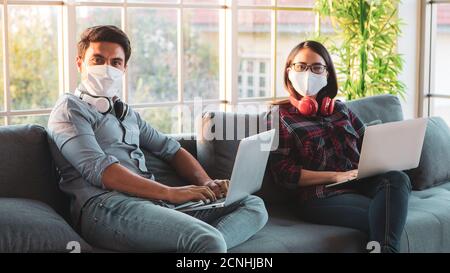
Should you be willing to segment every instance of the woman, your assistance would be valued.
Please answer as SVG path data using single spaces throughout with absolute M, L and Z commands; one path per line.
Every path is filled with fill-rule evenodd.
M 284 74 L 284 83 L 290 99 L 276 103 L 279 111 L 279 147 L 270 156 L 270 168 L 276 182 L 289 188 L 298 190 L 299 211 L 303 219 L 314 223 L 355 228 L 367 233 L 370 240 L 380 242 L 381 252 L 398 252 L 400 240 L 406 221 L 408 201 L 411 190 L 410 180 L 404 172 L 394 171 L 350 183 L 346 186 L 326 188 L 326 184 L 345 181 L 356 178 L 360 152 L 365 126 L 357 116 L 340 101 L 334 100 L 338 89 L 335 69 L 329 53 L 323 45 L 314 41 L 305 41 L 296 46 L 289 55 L 286 62 Z

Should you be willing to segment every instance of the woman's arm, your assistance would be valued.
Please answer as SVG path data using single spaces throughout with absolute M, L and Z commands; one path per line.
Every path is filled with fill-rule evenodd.
M 302 169 L 301 174 L 299 178 L 299 187 L 303 187 L 315 185 L 328 184 L 342 182 L 348 180 L 355 179 L 357 176 L 358 170 L 353 170 L 345 172 L 339 172 L 317 171 L 313 171 Z

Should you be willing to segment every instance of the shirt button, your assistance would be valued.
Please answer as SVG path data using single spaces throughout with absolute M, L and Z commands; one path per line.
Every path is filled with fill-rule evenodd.
M 94 217 L 94 221 L 97 222 L 98 220 L 98 218 L 96 217 Z
M 103 207 L 103 203 L 100 203 L 99 206 L 101 209 Z

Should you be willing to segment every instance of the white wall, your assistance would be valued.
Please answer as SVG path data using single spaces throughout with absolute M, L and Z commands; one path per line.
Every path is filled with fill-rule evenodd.
M 418 70 L 420 49 L 419 45 L 420 41 L 420 20 L 418 19 L 420 14 L 420 0 L 403 0 L 399 7 L 399 18 L 403 19 L 404 26 L 401 27 L 402 34 L 398 41 L 398 52 L 403 55 L 404 61 L 404 67 L 403 72 L 399 75 L 399 79 L 406 85 L 406 93 L 405 100 L 402 100 L 403 111 L 405 119 L 417 117 L 418 113 L 418 86 L 419 74 Z

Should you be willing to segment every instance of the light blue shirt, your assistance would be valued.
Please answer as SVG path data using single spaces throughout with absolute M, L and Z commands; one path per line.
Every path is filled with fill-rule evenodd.
M 60 189 L 72 196 L 71 208 L 73 219 L 77 222 L 82 206 L 91 198 L 107 191 L 102 183 L 102 176 L 105 169 L 112 164 L 118 163 L 135 173 L 150 179 L 155 178 L 147 169 L 144 155 L 141 148 L 151 152 L 165 161 L 169 161 L 177 152 L 180 148 L 180 144 L 174 139 L 161 133 L 152 127 L 136 112 L 130 107 L 129 112 L 122 122 L 117 119 L 114 113 L 102 114 L 96 110 L 96 108 L 72 94 L 67 93 L 60 97 L 50 115 L 48 125 L 49 136 L 65 159 L 69 162 L 71 166 L 63 166 L 57 162 L 58 168 L 62 178 L 60 182 Z

